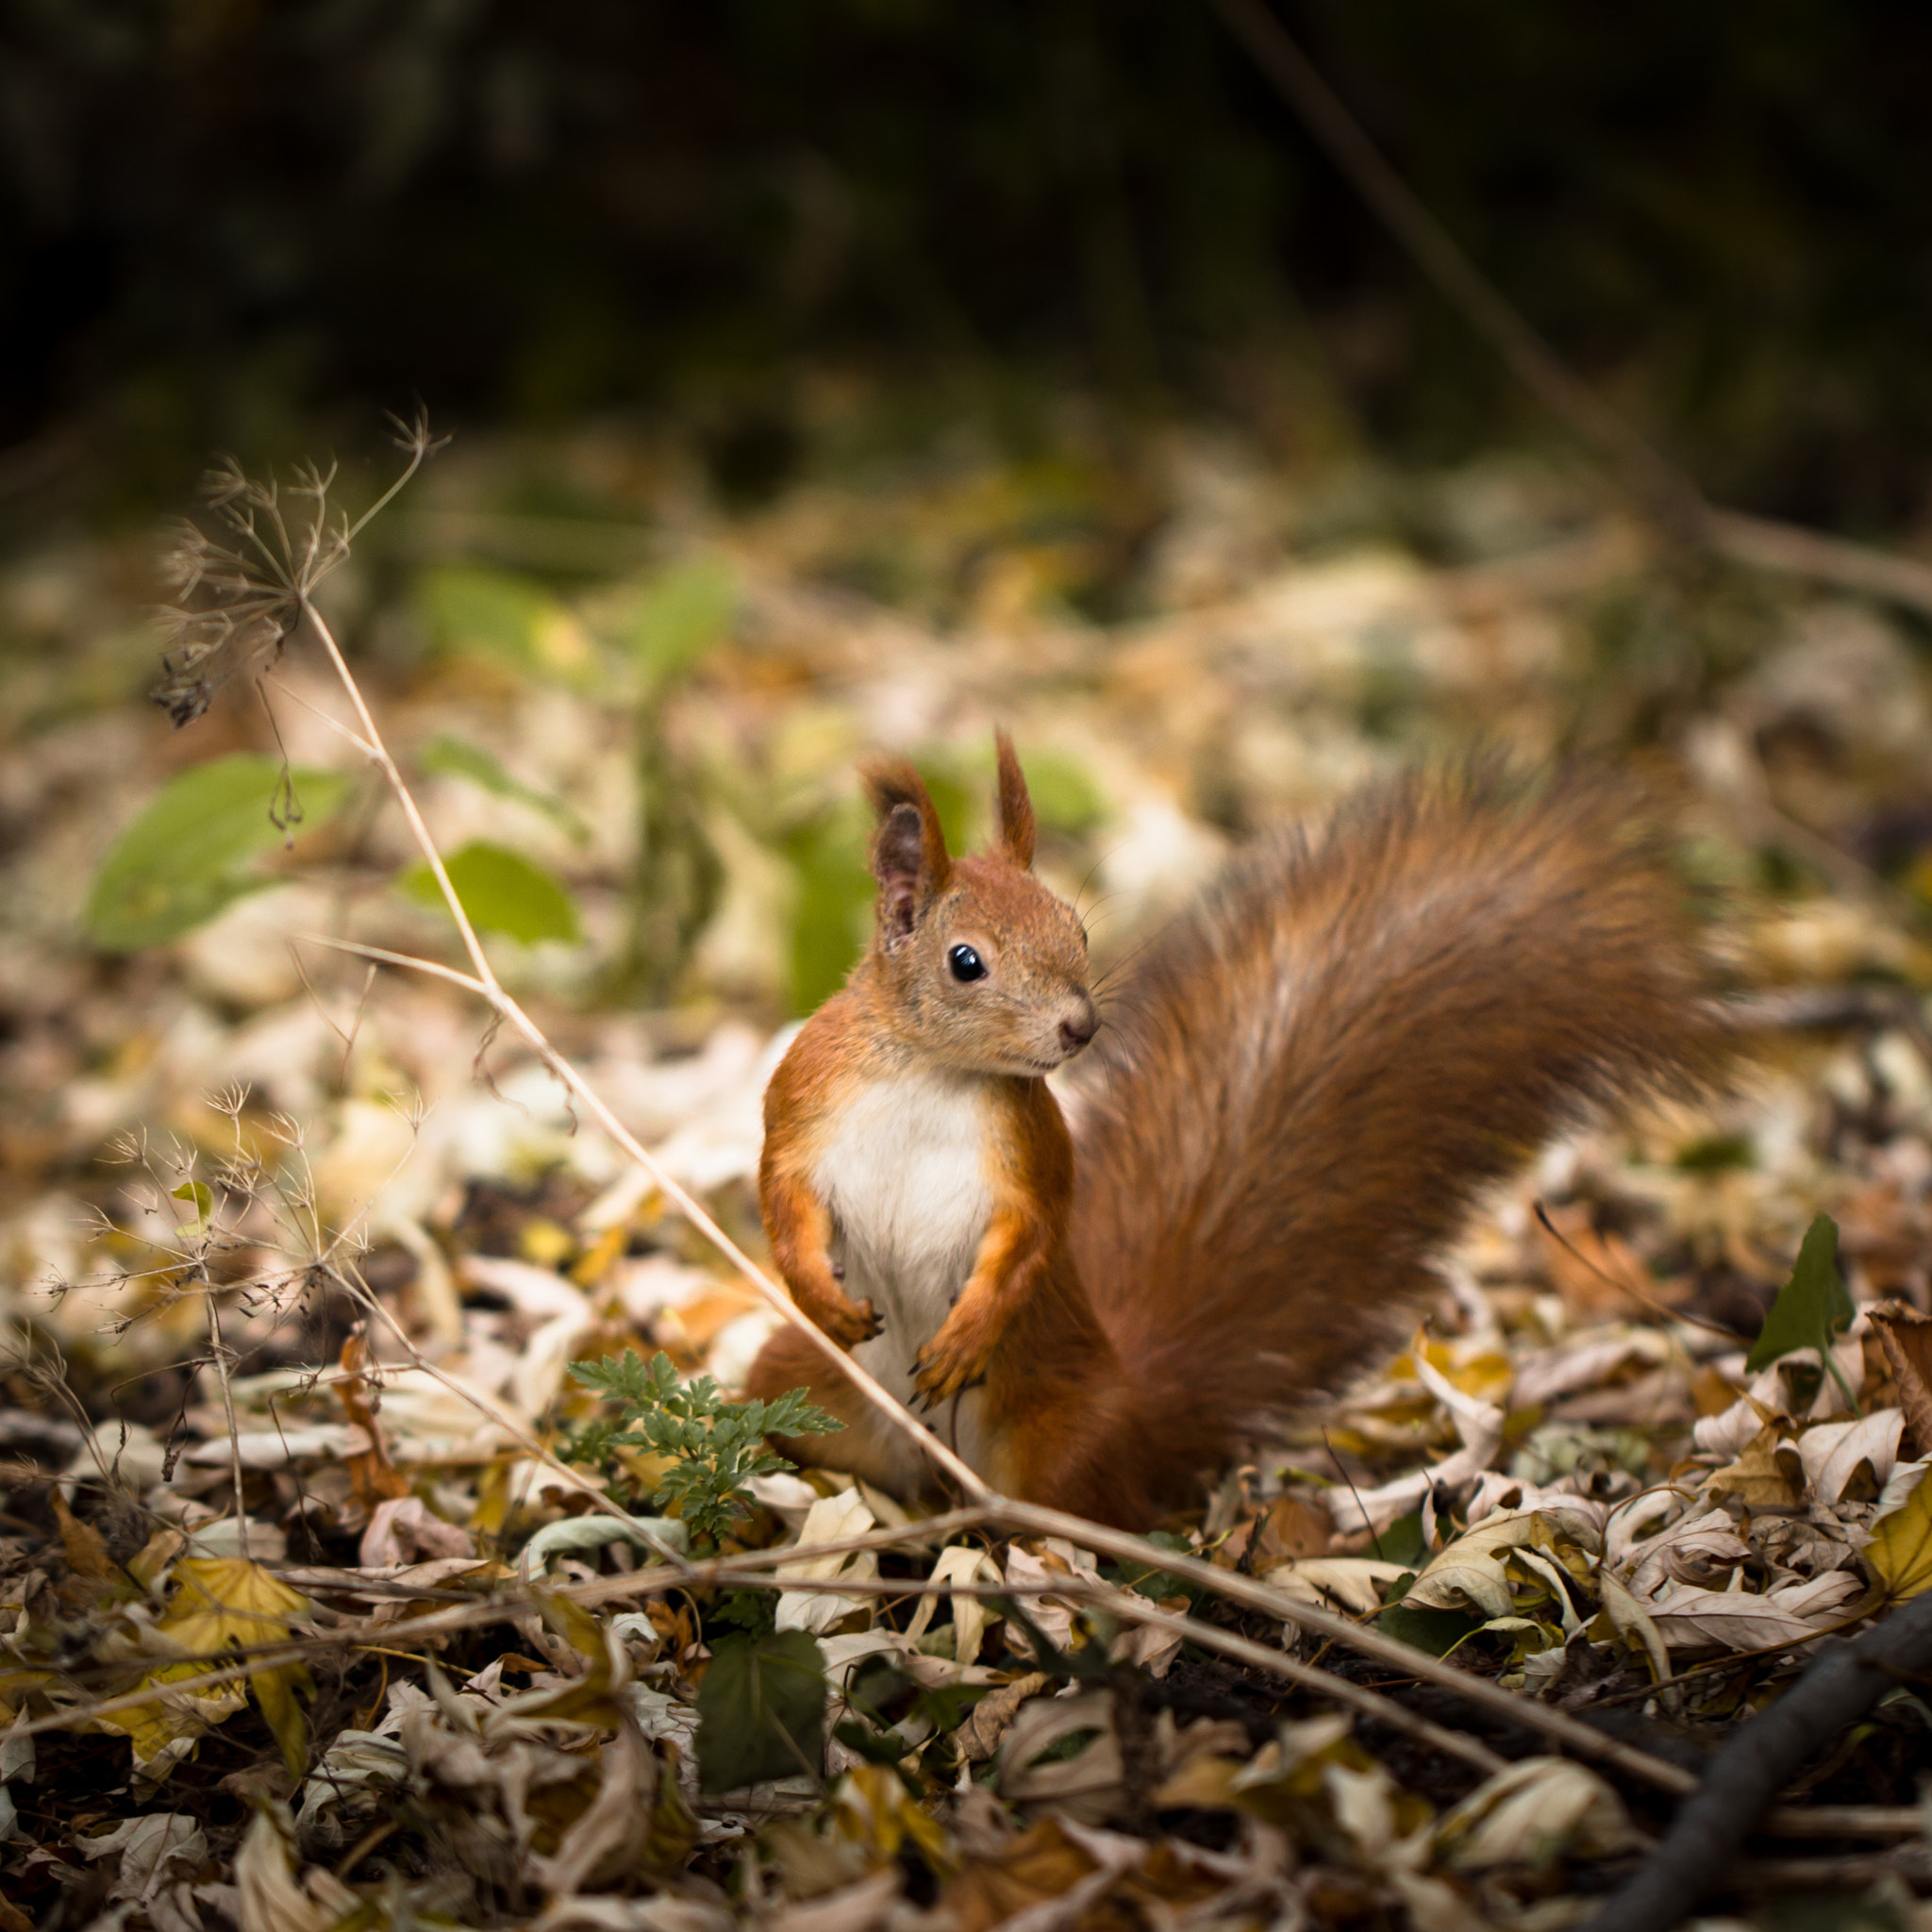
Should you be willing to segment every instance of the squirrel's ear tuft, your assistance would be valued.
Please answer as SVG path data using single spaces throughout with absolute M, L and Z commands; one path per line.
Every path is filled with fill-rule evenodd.
M 1031 867 L 1035 849 L 1036 821 L 1026 784 L 1009 736 L 1003 728 L 995 733 L 998 774 L 997 803 L 999 841 L 1007 858 L 1024 870 Z
M 952 871 L 937 812 L 923 781 L 909 764 L 894 760 L 871 765 L 863 774 L 867 793 L 881 821 L 872 850 L 872 870 L 880 886 L 879 913 L 881 927 L 889 941 L 907 936 L 928 902 L 947 885 Z

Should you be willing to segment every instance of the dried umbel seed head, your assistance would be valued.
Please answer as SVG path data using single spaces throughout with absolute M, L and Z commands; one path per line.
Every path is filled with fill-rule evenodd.
M 337 470 L 305 465 L 289 484 L 251 478 L 232 458 L 209 471 L 202 486 L 213 532 L 189 521 L 178 524 L 162 560 L 163 575 L 177 601 L 163 611 L 162 677 L 149 693 L 179 727 L 201 716 L 221 686 L 239 674 L 258 674 L 272 666 L 297 627 L 313 591 L 350 553 L 354 540 L 441 443 L 431 438 L 425 415 L 408 424 L 396 421 L 396 443 L 408 457 L 405 469 L 372 507 L 354 522 L 328 502 Z

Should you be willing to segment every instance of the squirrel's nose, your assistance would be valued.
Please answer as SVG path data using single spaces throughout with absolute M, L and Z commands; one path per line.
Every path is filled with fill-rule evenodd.
M 1098 1018 L 1091 1002 L 1083 997 L 1079 1006 L 1060 1021 L 1058 1030 L 1061 1045 L 1069 1055 L 1076 1052 L 1091 1041 L 1097 1029 Z

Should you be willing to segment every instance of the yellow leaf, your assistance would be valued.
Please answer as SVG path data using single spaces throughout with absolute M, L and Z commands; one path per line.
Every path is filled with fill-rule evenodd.
M 1911 1598 L 1932 1587 L 1932 1486 L 1922 1474 L 1901 1507 L 1875 1521 L 1871 1540 L 1862 1554 L 1867 1570 L 1893 1602 Z
M 246 1707 L 246 1696 L 237 1682 L 174 1690 L 168 1686 L 202 1674 L 208 1666 L 199 1660 L 157 1667 L 145 1674 L 134 1689 L 152 1689 L 159 1693 L 155 1700 L 104 1715 L 95 1721 L 99 1726 L 125 1731 L 132 1744 L 133 1770 L 143 1784 L 158 1784 L 208 1729 Z
M 232 1647 L 255 1647 L 288 1641 L 291 1616 L 308 1607 L 308 1600 L 258 1565 L 241 1558 L 194 1558 L 177 1562 L 174 1572 L 176 1589 L 156 1628 L 188 1653 L 212 1663 Z M 306 1667 L 292 1662 L 250 1672 L 248 1681 L 292 1775 L 299 1776 L 306 1767 L 307 1725 L 295 1693 L 313 1690 Z M 213 1724 L 233 1713 L 225 1708 L 206 1721 Z
M 180 1561 L 174 1571 L 176 1590 L 157 1626 L 189 1652 L 208 1657 L 231 1644 L 250 1647 L 287 1640 L 290 1615 L 308 1608 L 308 1600 L 280 1582 L 260 1566 L 241 1558 L 196 1558 Z

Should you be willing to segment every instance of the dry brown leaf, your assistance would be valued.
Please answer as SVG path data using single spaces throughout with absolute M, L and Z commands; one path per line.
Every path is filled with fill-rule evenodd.
M 1932 1453 L 1932 1319 L 1905 1304 L 1893 1300 L 1867 1310 L 1898 1387 L 1909 1453 L 1917 1457 Z
M 1632 1248 L 1616 1234 L 1599 1234 L 1590 1224 L 1590 1208 L 1548 1210 L 1558 1234 L 1541 1229 L 1541 1258 L 1552 1281 L 1572 1312 L 1593 1320 L 1632 1315 L 1647 1306 L 1675 1306 L 1687 1298 L 1694 1283 L 1688 1277 L 1659 1284 Z
M 1814 1424 L 1798 1439 L 1797 1447 L 1807 1485 L 1816 1499 L 1832 1505 L 1841 1501 L 1871 1501 L 1878 1495 L 1897 1462 L 1903 1419 L 1900 1409 L 1883 1408 L 1846 1422 Z
M 963 1757 L 970 1764 L 990 1761 L 1025 1700 L 1046 1690 L 1053 1680 L 1044 1673 L 1028 1673 L 981 1699 L 954 1736 Z
M 1019 1716 L 1001 1743 L 996 1790 L 1009 1802 L 1044 1807 L 1084 1823 L 1099 1824 L 1117 1809 L 1124 1796 L 1124 1769 L 1120 1740 L 1114 1727 L 1114 1701 L 1110 1691 L 1097 1690 L 1072 1697 L 1035 1700 Z M 1096 1734 L 1074 1756 L 1041 1761 L 1046 1753 L 1087 1731 Z
M 368 1361 L 365 1337 L 359 1328 L 345 1341 L 339 1357 L 343 1378 L 336 1384 L 336 1392 L 349 1422 L 363 1430 L 369 1440 L 370 1449 L 342 1458 L 351 1477 L 352 1492 L 364 1511 L 373 1513 L 383 1501 L 408 1495 L 408 1481 L 392 1464 L 376 1414 L 380 1394 L 362 1372 Z
M 1072 1907 L 1063 1923 L 1079 1923 L 1079 1907 L 1097 1900 L 1127 1864 L 1104 1865 L 1074 1840 L 1058 1820 L 1047 1819 L 1017 1838 L 994 1857 L 974 1861 L 946 1891 L 941 1902 L 959 1932 L 991 1932 L 1024 1909 L 1059 1900 Z
M 1709 1474 L 1703 1486 L 1706 1493 L 1715 1497 L 1733 1496 L 1752 1507 L 1793 1508 L 1802 1499 L 1803 1488 L 1795 1459 L 1772 1425 L 1763 1425 L 1733 1461 Z

